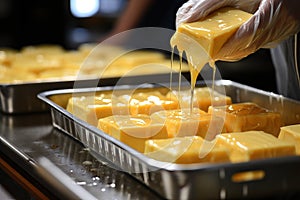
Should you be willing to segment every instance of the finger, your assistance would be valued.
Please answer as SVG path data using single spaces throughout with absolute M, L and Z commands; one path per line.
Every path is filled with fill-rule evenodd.
M 176 17 L 176 27 L 178 27 L 181 23 L 185 23 L 192 22 L 203 19 L 204 18 L 211 13 L 219 8 L 231 5 L 231 1 L 229 0 L 201 0 L 199 1 L 189 1 L 182 6 L 177 12 Z

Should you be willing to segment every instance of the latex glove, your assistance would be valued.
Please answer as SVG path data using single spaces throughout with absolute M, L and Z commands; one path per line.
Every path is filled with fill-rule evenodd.
M 180 23 L 200 20 L 212 12 L 222 7 L 228 6 L 237 8 L 253 14 L 251 18 L 239 28 L 235 34 L 224 44 L 217 56 L 217 60 L 230 61 L 235 61 L 243 58 L 258 50 L 260 48 L 268 48 L 273 47 L 283 40 L 287 39 L 290 36 L 298 32 L 300 28 L 300 18 L 297 10 L 300 5 L 300 0 L 188 0 L 177 12 L 176 22 L 177 28 Z

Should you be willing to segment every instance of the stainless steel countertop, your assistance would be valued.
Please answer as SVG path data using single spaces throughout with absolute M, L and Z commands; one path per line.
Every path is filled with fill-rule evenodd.
M 34 113 L 36 114 L 16 115 L 10 115 L 0 114 L 1 121 L 0 128 L 0 151 L 23 169 L 42 185 L 51 188 L 51 192 L 71 197 L 76 197 L 80 198 L 76 192 L 79 189 L 83 189 L 83 194 L 100 199 L 156 199 L 161 198 L 129 175 L 111 168 L 103 161 L 96 159 L 92 155 L 82 144 L 56 129 L 52 127 L 50 113 Z M 59 175 L 55 172 L 62 172 L 64 176 Z M 69 185 L 72 189 L 65 190 Z M 46 164 L 41 160 L 47 160 Z

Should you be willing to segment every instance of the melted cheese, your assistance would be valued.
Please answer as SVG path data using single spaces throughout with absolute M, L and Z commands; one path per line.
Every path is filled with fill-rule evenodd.
M 230 149 L 230 158 L 232 162 L 240 162 L 254 160 L 258 159 L 278 157 L 282 156 L 295 155 L 295 147 L 292 143 L 280 140 L 272 135 L 266 133 L 262 131 L 250 131 L 246 132 L 238 132 L 234 133 L 222 134 L 217 136 L 217 143 L 226 147 Z
M 296 148 L 296 154 L 299 155 L 300 155 L 300 124 L 295 124 L 297 125 L 293 125 L 281 127 L 281 130 L 279 135 L 278 138 L 282 140 L 290 142 L 294 144 Z
M 170 43 L 173 49 L 177 47 L 180 56 L 185 51 L 187 58 L 188 63 L 191 77 L 191 102 L 193 102 L 193 98 L 194 90 L 197 78 L 203 67 L 208 63 L 214 68 L 214 75 L 215 77 L 215 67 L 214 63 L 217 59 L 216 57 L 218 52 L 225 43 L 236 31 L 241 25 L 249 19 L 253 15 L 234 8 L 225 7 L 218 10 L 212 13 L 202 20 L 190 23 L 182 23 L 178 28 L 176 32 L 171 39 Z M 191 110 L 194 105 L 190 104 Z M 212 80 L 214 80 L 213 76 Z
M 184 23 L 179 26 L 177 31 L 174 35 L 171 40 L 171 46 L 176 46 L 181 51 L 186 51 L 188 56 L 188 60 L 191 61 L 192 65 L 199 69 L 206 63 L 211 59 L 215 61 L 218 52 L 225 43 L 236 31 L 239 27 L 249 19 L 253 15 L 243 11 L 232 8 L 226 7 L 218 10 L 214 12 L 209 15 L 203 20 L 190 23 Z
M 187 137 L 167 139 L 162 139 L 150 140 L 146 141 L 145 150 L 145 154 L 150 157 L 157 160 L 167 162 L 172 162 L 180 164 L 200 163 L 204 163 L 208 162 L 212 163 L 223 162 L 230 162 L 227 149 L 223 147 L 215 145 L 211 148 L 205 149 L 205 141 L 200 137 L 194 136 L 192 137 Z

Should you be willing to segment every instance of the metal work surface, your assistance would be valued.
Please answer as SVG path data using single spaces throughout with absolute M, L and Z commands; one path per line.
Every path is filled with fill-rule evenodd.
M 52 127 L 51 122 L 50 113 L 36 113 L 38 114 L 18 115 L 7 115 L 1 114 L 0 152 L 6 155 L 29 174 L 42 185 L 51 188 L 52 192 L 56 193 L 65 197 L 79 198 L 83 196 L 98 199 L 155 199 L 159 198 L 156 194 L 134 179 L 129 175 L 106 166 L 105 162 L 100 161 L 95 159 L 83 145 L 65 134 L 63 134 L 58 130 Z M 81 193 L 77 194 L 79 189 L 83 189 Z M 48 162 L 41 162 L 46 159 Z

